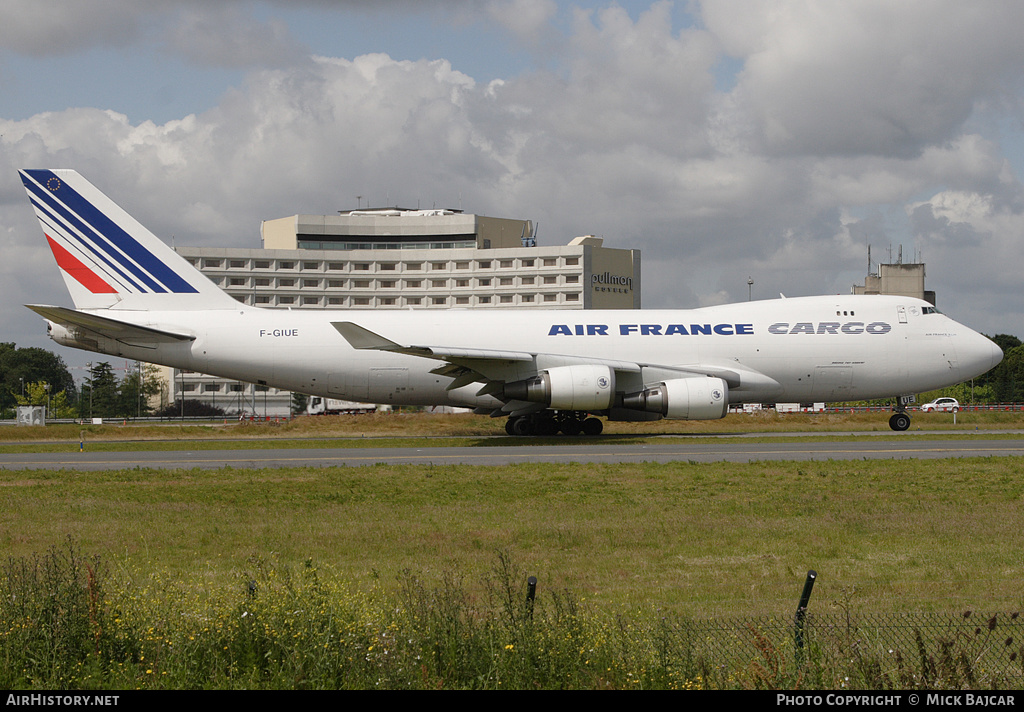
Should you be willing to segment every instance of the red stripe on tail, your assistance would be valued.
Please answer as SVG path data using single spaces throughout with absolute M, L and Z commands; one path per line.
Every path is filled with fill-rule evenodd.
M 49 245 L 59 267 L 70 275 L 92 293 L 116 293 L 116 289 L 106 282 L 73 255 L 47 235 Z

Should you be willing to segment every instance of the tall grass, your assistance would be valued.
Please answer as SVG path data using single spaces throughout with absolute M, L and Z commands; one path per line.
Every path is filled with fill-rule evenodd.
M 402 573 L 397 589 L 359 588 L 307 561 L 294 568 L 253 557 L 240 569 L 234 586 L 210 594 L 174 580 L 124 571 L 114 575 L 97 557 L 84 557 L 73 540 L 42 555 L 7 560 L 0 589 L 0 686 L 7 689 L 855 689 L 1017 687 L 1024 678 L 1015 648 L 1008 659 L 982 658 L 985 647 L 999 647 L 1005 635 L 1001 629 L 994 636 L 978 633 L 927 637 L 917 628 L 912 638 L 879 651 L 871 627 L 821 625 L 812 629 L 806 650 L 795 651 L 791 624 L 769 619 L 699 623 L 653 611 L 611 615 L 592 610 L 570 591 L 542 591 L 535 601 L 526 595 L 525 579 L 507 553 L 499 552 L 478 596 L 450 572 L 429 579 L 412 571 Z M 990 634 L 999 626 L 993 616 L 985 626 Z

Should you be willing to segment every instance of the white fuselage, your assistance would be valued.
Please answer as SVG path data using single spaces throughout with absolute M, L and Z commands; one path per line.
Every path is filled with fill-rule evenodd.
M 996 366 L 1003 354 L 990 340 L 940 313 L 921 300 L 906 297 L 853 295 L 796 298 L 742 303 L 690 310 L 532 311 L 465 310 L 369 311 L 279 310 L 244 307 L 199 312 L 103 310 L 103 314 L 134 324 L 195 335 L 195 340 L 149 348 L 102 339 L 98 346 L 102 352 L 330 398 L 401 405 L 494 406 L 493 396 L 478 396 L 479 384 L 448 390 L 452 377 L 430 373 L 441 365 L 439 360 L 378 350 L 354 349 L 332 324 L 349 321 L 402 345 L 513 351 L 539 354 L 532 364 L 510 364 L 506 380 L 514 380 L 517 368 L 525 378 L 550 365 L 581 359 L 633 362 L 644 367 L 639 373 L 621 374 L 615 390 L 629 393 L 665 376 L 663 367 L 691 367 L 696 372 L 730 373 L 729 402 L 767 402 L 848 401 L 917 393 L 961 382 Z

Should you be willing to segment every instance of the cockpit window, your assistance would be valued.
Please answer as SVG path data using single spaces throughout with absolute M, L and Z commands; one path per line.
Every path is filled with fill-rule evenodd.
M 941 313 L 936 307 L 932 306 L 922 307 L 922 314 L 939 314 Z

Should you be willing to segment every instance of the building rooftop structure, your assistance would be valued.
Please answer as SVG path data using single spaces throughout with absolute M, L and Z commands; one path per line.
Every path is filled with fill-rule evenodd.
M 877 272 L 866 276 L 865 285 L 854 285 L 852 292 L 856 294 L 883 294 L 913 297 L 925 300 L 935 306 L 936 296 L 934 291 L 925 290 L 925 263 L 906 263 L 898 262 L 879 264 Z

